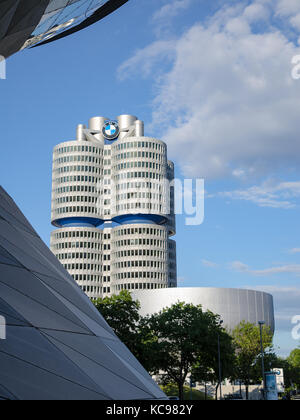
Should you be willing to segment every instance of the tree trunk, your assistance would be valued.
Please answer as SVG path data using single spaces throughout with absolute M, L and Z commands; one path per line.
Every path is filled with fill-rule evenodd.
M 181 382 L 178 384 L 179 390 L 179 399 L 182 401 L 184 401 L 184 384 L 185 383 Z
M 205 402 L 207 399 L 207 385 L 205 382 Z
M 246 399 L 248 402 L 249 398 L 249 385 L 246 385 Z

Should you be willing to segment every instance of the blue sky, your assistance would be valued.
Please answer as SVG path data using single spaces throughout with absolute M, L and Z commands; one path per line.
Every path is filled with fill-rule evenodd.
M 7 65 L 7 80 L 0 80 L 1 112 L 0 116 L 2 145 L 0 157 L 1 183 L 15 199 L 47 244 L 51 230 L 50 220 L 52 148 L 59 142 L 74 139 L 77 124 L 87 122 L 90 117 L 100 115 L 114 117 L 123 113 L 135 114 L 146 123 L 146 134 L 163 138 L 168 144 L 170 157 L 176 162 L 177 177 L 204 178 L 206 183 L 205 222 L 199 227 L 185 227 L 184 217 L 177 217 L 178 271 L 180 286 L 209 286 L 255 288 L 271 292 L 275 299 L 277 330 L 275 342 L 283 356 L 299 344 L 291 335 L 293 315 L 300 315 L 300 228 L 299 224 L 300 170 L 300 120 L 299 116 L 300 80 L 292 79 L 292 57 L 300 54 L 300 3 L 294 0 L 212 1 L 198 0 L 131 0 L 124 7 L 103 21 L 73 36 L 49 45 L 20 53 L 9 59 Z

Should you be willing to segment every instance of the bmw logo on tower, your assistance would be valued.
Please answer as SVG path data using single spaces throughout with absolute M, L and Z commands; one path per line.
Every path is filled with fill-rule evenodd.
M 114 140 L 119 136 L 120 132 L 120 130 L 117 122 L 113 121 L 107 121 L 104 126 L 102 132 L 104 137 L 108 140 Z

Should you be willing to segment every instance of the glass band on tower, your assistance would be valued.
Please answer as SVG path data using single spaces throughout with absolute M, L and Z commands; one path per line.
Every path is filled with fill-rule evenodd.
M 176 232 L 174 208 L 174 188 L 172 184 L 174 177 L 174 164 L 167 160 L 167 145 L 160 140 L 144 136 L 144 123 L 132 115 L 122 115 L 114 121 L 104 117 L 91 118 L 88 128 L 80 124 L 77 129 L 77 140 L 60 144 L 54 148 L 53 165 L 52 217 L 52 224 L 58 228 L 51 236 L 51 249 L 61 262 L 90 298 L 96 298 L 118 293 L 122 290 L 149 290 L 177 286 L 176 242 L 170 239 Z

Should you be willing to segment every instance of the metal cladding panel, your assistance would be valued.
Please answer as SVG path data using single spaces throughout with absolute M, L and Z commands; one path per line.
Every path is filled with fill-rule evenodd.
M 44 244 L 4 190 L 0 188 L 0 208 L 2 208 L 0 228 L 0 315 L 5 318 L 5 324 L 1 318 L 1 330 L 6 325 L 6 340 L 0 339 L 0 399 L 39 400 L 110 400 L 166 399 L 165 395 L 129 351 L 119 340 L 89 300 Z
M 258 324 L 258 321 L 265 321 L 274 333 L 275 330 L 273 296 L 263 292 L 240 289 L 208 288 L 172 288 L 172 289 L 137 291 L 132 292 L 133 298 L 141 303 L 141 315 L 150 315 L 158 312 L 178 302 L 190 303 L 196 305 L 202 305 L 203 310 L 209 310 L 219 315 L 228 329 L 232 330 L 243 321 Z
M 0 55 L 7 57 L 22 49 L 53 41 L 72 34 L 89 26 L 99 21 L 116 10 L 129 0 L 4 0 L 0 5 Z

